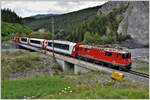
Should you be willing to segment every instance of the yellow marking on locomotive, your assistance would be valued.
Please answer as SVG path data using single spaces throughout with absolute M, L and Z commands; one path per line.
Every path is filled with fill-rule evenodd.
M 124 74 L 120 72 L 116 71 L 113 71 L 111 77 L 116 80 L 122 81 L 124 78 Z

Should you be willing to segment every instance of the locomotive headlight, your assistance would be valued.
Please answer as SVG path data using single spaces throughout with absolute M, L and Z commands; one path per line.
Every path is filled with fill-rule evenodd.
M 114 59 L 113 63 L 115 64 L 116 62 Z

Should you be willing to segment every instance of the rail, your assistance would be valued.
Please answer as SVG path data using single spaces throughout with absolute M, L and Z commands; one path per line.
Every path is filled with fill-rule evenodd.
M 142 77 L 149 78 L 149 74 L 139 72 L 131 70 L 128 72 L 131 74 L 137 75 Z

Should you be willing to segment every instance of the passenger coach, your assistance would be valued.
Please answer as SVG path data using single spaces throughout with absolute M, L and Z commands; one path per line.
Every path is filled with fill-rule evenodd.
M 75 48 L 76 43 L 71 42 L 67 41 L 55 40 L 54 41 L 54 51 L 60 53 L 66 54 L 71 56 L 73 51 L 74 46 Z M 53 51 L 51 50 L 53 50 L 53 45 L 52 47 L 53 43 L 52 40 L 48 40 L 47 43 L 46 49 L 49 50 Z

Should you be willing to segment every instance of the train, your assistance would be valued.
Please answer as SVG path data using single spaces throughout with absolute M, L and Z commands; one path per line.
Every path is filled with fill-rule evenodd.
M 131 53 L 127 50 L 121 49 L 123 48 L 118 49 L 110 48 L 100 47 L 87 45 L 85 44 L 72 42 L 59 40 L 53 40 L 41 39 L 25 37 L 15 37 L 14 40 L 17 43 L 19 43 L 32 46 L 38 48 L 44 49 L 49 51 L 53 51 L 53 49 L 55 53 L 57 53 L 61 54 L 75 58 L 82 59 L 89 61 L 94 61 L 107 66 L 115 68 L 119 68 L 120 70 L 124 69 L 126 70 L 130 70 L 131 68 L 132 63 L 131 58 Z

